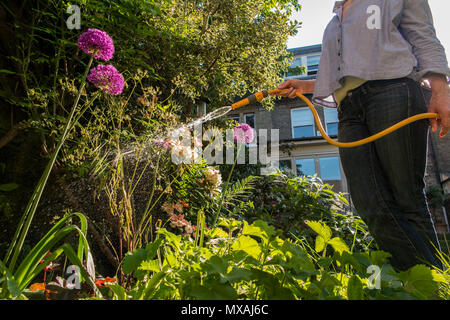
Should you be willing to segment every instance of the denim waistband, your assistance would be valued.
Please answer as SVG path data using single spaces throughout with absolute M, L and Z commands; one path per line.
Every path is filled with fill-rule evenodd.
M 364 93 L 368 91 L 370 89 L 379 88 L 390 85 L 403 82 L 416 82 L 412 79 L 407 77 L 404 77 L 400 78 L 393 79 L 379 80 L 375 80 L 367 81 L 360 86 L 347 92 L 346 97 L 342 100 L 341 104 L 348 98 L 355 94 L 360 93 Z

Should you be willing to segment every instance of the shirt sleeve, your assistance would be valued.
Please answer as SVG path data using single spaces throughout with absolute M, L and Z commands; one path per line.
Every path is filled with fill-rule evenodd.
M 412 47 L 412 51 L 418 62 L 417 69 L 416 80 L 422 79 L 426 74 L 431 72 L 445 75 L 450 78 L 450 71 L 444 48 L 438 39 L 435 30 L 431 11 L 427 0 L 404 0 L 404 5 L 402 15 L 399 26 L 399 29 L 405 39 L 409 42 Z

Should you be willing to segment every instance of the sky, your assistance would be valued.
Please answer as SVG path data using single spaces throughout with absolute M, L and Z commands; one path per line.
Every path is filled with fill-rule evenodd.
M 287 46 L 290 48 L 313 45 L 321 43 L 324 30 L 326 26 L 333 16 L 332 10 L 336 0 L 301 0 L 302 10 L 293 15 L 293 19 L 303 23 L 296 36 L 288 38 Z M 428 0 L 433 16 L 437 36 L 443 45 L 447 54 L 448 60 L 450 60 L 450 1 L 448 0 Z

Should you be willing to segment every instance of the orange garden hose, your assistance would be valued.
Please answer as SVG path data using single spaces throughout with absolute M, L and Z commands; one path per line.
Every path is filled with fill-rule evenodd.
M 337 142 L 330 138 L 325 131 L 315 108 L 309 99 L 300 93 L 295 94 L 306 103 L 311 110 L 320 132 L 324 139 L 331 144 L 341 148 L 349 148 L 363 145 L 372 142 L 385 136 L 413 122 L 423 119 L 431 119 L 429 118 L 439 119 L 439 115 L 436 113 L 424 113 L 413 116 L 406 119 L 382 131 L 367 138 L 353 142 Z M 274 89 L 274 90 L 258 92 L 244 99 L 239 101 L 232 105 L 233 110 L 255 102 L 258 102 L 270 95 L 279 93 L 284 90 L 278 89 Z

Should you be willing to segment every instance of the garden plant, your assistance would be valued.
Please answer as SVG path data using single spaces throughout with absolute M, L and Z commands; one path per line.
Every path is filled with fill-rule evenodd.
M 19 1 L 0 4 L 0 84 L 0 224 L 6 228 L 0 238 L 0 299 L 173 300 L 316 300 L 411 300 L 450 299 L 450 252 L 440 252 L 443 270 L 422 263 L 407 270 L 395 270 L 389 263 L 390 254 L 380 250 L 363 221 L 353 209 L 346 194 L 336 192 L 316 176 L 295 176 L 281 171 L 265 176 L 257 175 L 263 164 L 241 165 L 236 162 L 239 154 L 248 154 L 254 128 L 222 117 L 203 124 L 204 128 L 225 136 L 225 130 L 233 130 L 235 158 L 232 164 L 208 164 L 199 153 L 213 143 L 212 139 L 193 138 L 190 146 L 183 145 L 170 134 L 196 118 L 195 107 L 200 101 L 208 101 L 208 112 L 230 104 L 234 97 L 276 85 L 288 69 L 290 56 L 285 48 L 287 37 L 295 33 L 298 25 L 288 21 L 292 11 L 301 8 L 298 0 L 188 1 L 95 0 L 89 1 L 38 1 L 27 6 Z M 70 5 L 81 8 L 81 29 L 68 29 L 66 22 Z M 68 281 L 67 270 L 76 270 L 74 281 Z M 193 161 L 173 162 L 176 155 Z M 269 109 L 273 101 L 269 99 L 263 103 Z

